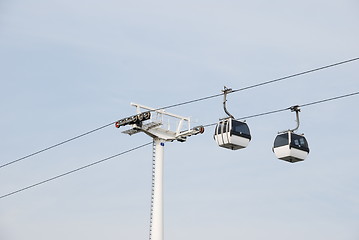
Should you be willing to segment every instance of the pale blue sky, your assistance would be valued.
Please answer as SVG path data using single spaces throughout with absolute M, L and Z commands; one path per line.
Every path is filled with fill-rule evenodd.
M 0 106 L 1 164 L 8 162 L 136 112 L 129 102 L 135 102 L 154 107 L 159 107 L 219 93 L 224 85 L 236 89 L 359 56 L 359 4 L 357 0 L 309 1 L 135 1 L 1 0 L 0 5 Z M 292 240 L 302 239 L 359 239 L 359 169 L 357 144 L 359 113 L 357 96 L 349 98 L 302 108 L 300 132 L 305 132 L 312 152 L 304 162 L 292 164 L 277 160 L 271 150 L 276 132 L 296 126 L 294 113 L 286 112 L 247 120 L 254 138 L 246 150 L 231 151 L 217 147 L 212 137 L 214 128 L 207 128 L 205 134 L 192 137 L 185 143 L 167 143 L 165 151 L 165 239 L 178 240 L 259 239 Z M 144 148 L 66 177 L 0 200 L 0 240 L 121 239 L 148 239 L 151 184 L 151 146 Z M 4 194 L 151 141 L 145 134 L 128 137 L 113 126 L 0 170 L 0 195 Z M 314 101 L 358 91 L 358 61 L 270 85 L 229 95 L 228 108 L 234 116 L 241 117 Z M 191 118 L 198 124 L 214 123 L 224 115 L 219 97 L 209 100 L 168 110 Z

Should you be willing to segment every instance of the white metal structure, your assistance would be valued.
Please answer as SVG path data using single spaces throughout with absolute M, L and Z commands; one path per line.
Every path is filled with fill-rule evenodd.
M 131 129 L 122 132 L 131 135 L 139 132 L 143 132 L 153 138 L 153 152 L 152 181 L 151 212 L 150 229 L 149 240 L 164 240 L 163 215 L 163 173 L 164 151 L 165 142 L 171 142 L 175 140 L 182 142 L 186 141 L 186 138 L 190 136 L 205 132 L 202 126 L 191 128 L 190 123 L 190 118 L 184 117 L 166 112 L 162 109 L 155 109 L 143 105 L 131 103 L 131 105 L 136 107 L 138 116 L 140 116 L 142 110 L 144 109 L 153 113 L 150 119 L 145 120 L 144 122 L 136 120 Z M 171 130 L 170 121 L 175 119 L 175 129 Z
M 163 174 L 164 152 L 164 141 L 158 138 L 153 138 L 153 150 L 152 183 L 151 210 L 150 223 L 150 227 L 149 240 L 160 240 L 164 239 L 163 214 Z
M 225 112 L 228 116 L 228 118 L 221 119 L 217 124 L 215 129 L 214 138 L 218 145 L 221 147 L 227 148 L 232 150 L 236 150 L 244 148 L 248 145 L 251 139 L 250 131 L 246 123 L 238 120 L 235 120 L 234 116 L 229 113 L 226 107 L 227 100 L 225 96 L 233 90 L 224 87 L 223 94 L 224 92 L 223 107 Z
M 300 110 L 298 106 L 292 106 L 291 110 L 296 112 L 297 126 L 295 129 L 284 131 L 279 133 L 276 137 L 274 142 L 273 151 L 278 159 L 286 161 L 293 163 L 295 162 L 302 161 L 306 158 L 309 153 L 308 143 L 306 139 L 303 134 L 298 134 L 294 133 L 299 127 L 300 122 L 299 121 L 299 114 Z

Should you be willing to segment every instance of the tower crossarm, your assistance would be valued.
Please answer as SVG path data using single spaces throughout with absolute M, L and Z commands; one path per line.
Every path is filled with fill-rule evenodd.
M 158 138 L 162 139 L 166 141 L 172 141 L 176 140 L 182 142 L 186 141 L 187 137 L 199 134 L 204 132 L 204 126 L 198 126 L 191 129 L 190 122 L 190 118 L 167 112 L 163 109 L 157 109 L 134 103 L 131 103 L 131 105 L 136 107 L 136 111 L 138 116 L 145 113 L 153 113 L 147 115 L 151 117 L 146 119 L 142 122 L 131 122 L 132 128 L 122 132 L 126 134 L 132 135 L 139 132 L 143 132 L 153 138 Z M 170 122 L 172 122 L 172 126 L 171 126 Z M 167 118 L 168 124 L 166 121 Z

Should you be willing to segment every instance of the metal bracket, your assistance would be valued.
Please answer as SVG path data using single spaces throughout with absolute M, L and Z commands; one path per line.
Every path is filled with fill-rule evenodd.
M 287 109 L 291 110 L 291 112 L 295 112 L 296 114 L 296 120 L 297 124 L 296 128 L 283 131 L 277 133 L 279 134 L 287 132 L 293 132 L 299 129 L 300 123 L 299 116 L 299 112 L 301 111 L 299 107 L 299 105 L 294 105 L 296 106 L 292 106 Z
M 290 107 L 291 112 L 296 112 L 296 120 L 297 124 L 296 128 L 295 128 L 289 131 L 293 132 L 297 130 L 298 130 L 299 126 L 300 126 L 299 113 L 301 111 L 299 107 L 299 105 L 295 105 L 295 106 Z
M 223 103 L 223 107 L 225 112 L 230 118 L 234 119 L 234 116 L 229 113 L 226 107 L 227 98 L 226 100 L 227 94 L 232 92 L 232 89 L 230 88 L 226 88 L 228 87 L 224 86 L 224 90 L 222 90 L 222 91 L 224 95 Z

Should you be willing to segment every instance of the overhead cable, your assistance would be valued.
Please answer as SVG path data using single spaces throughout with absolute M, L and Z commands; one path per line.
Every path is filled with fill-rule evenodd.
M 0 165 L 0 168 L 2 168 L 20 161 L 46 151 L 64 144 L 77 139 L 85 136 L 102 129 L 114 124 L 116 122 L 111 122 L 113 123 L 110 123 L 92 130 L 76 136 L 61 142 L 48 147 L 33 153 L 17 159 L 9 162 L 2 165 Z
M 283 77 L 264 82 L 238 89 L 235 89 L 228 93 L 233 93 L 254 88 L 261 86 L 266 85 L 299 76 L 307 74 L 326 69 L 341 65 L 355 61 L 359 60 L 359 57 L 347 60 L 324 66 L 301 72 Z M 56 144 L 33 153 L 1 165 L 0 164 L 0 169 L 7 166 L 26 159 L 33 156 L 51 149 L 72 141 L 80 138 L 100 130 L 112 125 L 115 124 L 116 121 L 110 123 L 87 132 L 74 137 Z M 212 95 L 180 103 L 170 105 L 153 110 L 153 111 L 172 108 L 197 102 L 202 101 L 221 96 L 224 94 L 220 93 L 218 94 Z
M 228 94 L 246 90 L 258 87 L 281 81 L 295 77 L 311 73 L 322 70 L 341 65 L 355 61 L 359 60 L 359 57 L 355 58 L 354 58 L 347 60 L 324 66 L 301 72 L 283 77 L 267 81 L 249 86 L 237 89 L 233 89 L 232 91 L 228 92 Z M 158 108 L 155 110 L 167 109 L 184 105 L 192 103 L 206 100 L 217 97 L 221 96 L 225 93 L 220 93 L 218 94 L 217 94 L 192 100 L 184 102 L 166 106 L 166 107 Z
M 236 92 L 246 90 L 257 87 L 273 83 L 285 80 L 291 78 L 307 74 L 322 70 L 326 69 L 340 65 L 355 61 L 359 60 L 359 58 L 354 58 L 352 59 L 351 59 L 343 61 L 328 65 L 313 69 L 301 72 L 283 77 L 275 79 L 257 84 L 250 86 L 234 90 L 231 92 Z
M 298 106 L 303 107 L 304 107 L 312 105 L 319 104 L 325 102 L 336 100 L 343 98 L 349 97 L 352 96 L 357 95 L 359 94 L 359 90 L 358 92 L 354 92 L 352 93 L 339 96 L 326 99 L 313 102 L 300 105 Z
M 53 177 L 34 184 L 28 186 L 12 192 L 8 193 L 4 195 L 0 196 L 0 199 L 10 196 L 29 189 L 46 183 L 57 179 L 68 175 L 79 171 L 109 160 L 114 158 L 125 154 L 139 149 L 151 144 L 153 143 L 151 142 L 144 144 L 114 155 L 100 160 L 92 163 L 75 169 L 59 175 Z
M 352 93 L 338 96 L 321 100 L 298 105 L 298 107 L 305 107 L 322 103 L 340 99 L 353 96 L 359 94 L 359 91 Z M 283 108 L 276 110 L 266 112 L 252 115 L 247 116 L 238 118 L 235 120 L 241 120 L 258 117 L 268 115 L 285 111 L 289 110 L 293 107 L 286 107 L 288 108 Z M 203 127 L 207 127 L 216 125 L 218 123 L 213 123 L 209 124 L 203 125 Z

